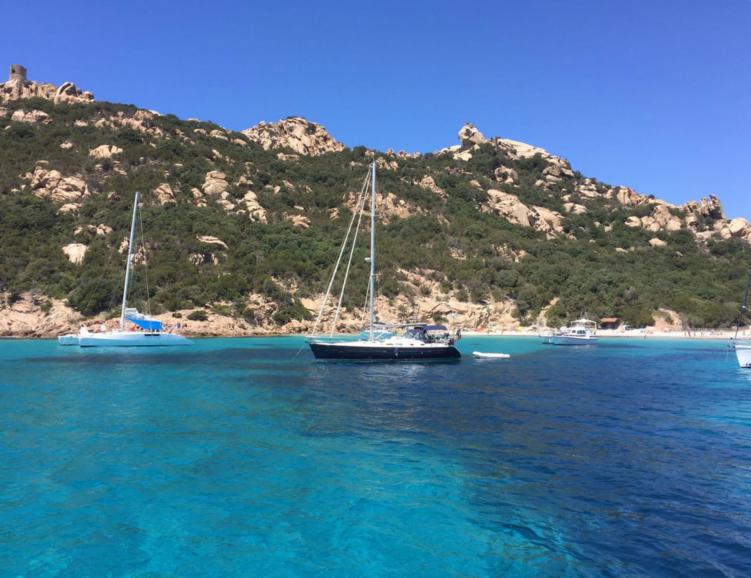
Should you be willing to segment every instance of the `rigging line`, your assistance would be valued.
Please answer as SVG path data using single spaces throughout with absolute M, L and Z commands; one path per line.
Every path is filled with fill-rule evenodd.
M 317 317 L 313 327 L 312 333 L 314 336 L 316 332 L 323 316 L 323 313 L 333 286 L 341 261 L 343 255 L 358 211 L 354 210 L 345 237 L 340 248 L 339 254 L 325 294 Z M 370 174 L 369 170 L 358 197 L 356 206 L 360 206 L 359 205 L 369 182 Z
M 150 300 L 150 295 L 148 279 L 148 262 L 145 241 L 143 222 L 142 210 L 139 210 L 139 219 L 141 232 L 141 236 L 144 258 L 144 265 L 146 286 L 147 308 L 147 313 L 149 317 L 151 317 Z
M 361 319 L 361 323 L 365 324 L 365 318 L 366 314 L 368 311 L 368 307 L 370 288 L 370 284 L 368 284 L 366 290 L 365 301 L 363 305 Z
M 737 339 L 737 337 L 741 322 L 742 322 L 744 313 L 748 310 L 748 304 L 749 292 L 751 288 L 751 271 L 749 271 L 744 297 L 743 303 L 741 305 L 736 325 L 734 339 Z
M 337 261 L 328 286 L 317 317 L 312 330 L 311 335 L 315 335 L 323 315 L 324 310 L 327 302 L 345 249 L 356 217 L 358 213 L 357 207 L 361 204 L 366 190 L 369 183 L 370 173 L 370 169 L 366 176 L 357 199 L 356 205 L 345 236 L 340 249 Z M 293 359 L 297 358 L 305 345 L 304 342 L 297 351 Z
M 352 260 L 356 245 L 356 241 L 362 220 L 362 216 L 364 212 L 364 200 L 357 212 L 359 216 L 358 217 L 357 225 L 354 233 L 348 260 L 337 306 L 334 319 L 331 328 L 330 336 L 333 336 L 339 316 L 344 293 L 345 291 Z

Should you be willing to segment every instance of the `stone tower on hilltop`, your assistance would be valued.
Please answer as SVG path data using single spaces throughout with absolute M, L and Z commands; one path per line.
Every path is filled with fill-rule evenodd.
M 23 82 L 27 82 L 27 69 L 23 66 L 19 64 L 11 64 L 10 67 L 9 81 L 17 80 Z

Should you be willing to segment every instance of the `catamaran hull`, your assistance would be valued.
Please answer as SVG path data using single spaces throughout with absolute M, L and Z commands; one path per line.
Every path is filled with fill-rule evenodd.
M 751 368 L 751 346 L 736 345 L 734 349 L 736 354 L 737 360 L 741 368 Z
M 597 343 L 597 337 L 585 337 L 563 336 L 550 336 L 545 338 L 544 343 L 554 345 L 592 345 Z
M 313 342 L 309 344 L 316 359 L 331 360 L 384 360 L 403 361 L 426 360 L 440 360 L 457 359 L 461 357 L 460 352 L 453 346 L 396 347 L 392 346 L 357 346 L 328 343 L 319 343 Z
M 64 346 L 75 346 L 79 345 L 79 335 L 71 334 L 67 335 L 58 336 L 57 340 L 59 345 Z
M 133 332 L 113 332 L 107 333 L 83 335 L 78 338 L 78 345 L 82 347 L 142 347 L 165 346 L 177 346 L 190 345 L 191 343 L 188 339 L 180 335 L 165 333 Z

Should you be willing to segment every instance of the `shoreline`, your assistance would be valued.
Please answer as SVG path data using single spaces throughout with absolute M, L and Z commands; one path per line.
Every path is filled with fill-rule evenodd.
M 699 340 L 731 341 L 736 339 L 735 330 L 707 330 L 687 332 L 681 331 L 629 331 L 625 332 L 605 330 L 599 330 L 596 335 L 602 339 L 661 340 L 678 340 L 682 341 Z M 297 337 L 306 338 L 306 334 L 294 332 L 280 332 L 278 333 L 253 333 L 244 335 L 232 334 L 182 334 L 189 339 L 244 339 Z M 467 338 L 500 337 L 538 339 L 542 337 L 539 333 L 532 331 L 509 330 L 505 331 L 489 331 L 485 332 L 464 330 L 461 336 Z M 0 341 L 33 340 L 56 340 L 58 336 L 0 335 Z M 737 333 L 737 340 L 751 340 L 751 329 Z M 356 337 L 359 332 L 352 333 L 339 333 L 336 335 L 342 337 L 346 336 Z

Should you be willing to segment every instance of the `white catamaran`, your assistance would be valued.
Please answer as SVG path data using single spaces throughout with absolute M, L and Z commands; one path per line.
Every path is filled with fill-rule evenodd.
M 136 218 L 140 194 L 136 191 L 134 202 L 129 240 L 119 328 L 115 330 L 98 332 L 90 331 L 85 327 L 81 328 L 78 334 L 69 334 L 58 337 L 58 344 L 63 345 L 77 345 L 81 347 L 113 347 L 136 346 L 167 346 L 188 345 L 192 343 L 184 336 L 164 331 L 162 322 L 140 313 L 134 308 L 128 308 L 127 303 L 135 232 Z M 130 331 L 126 326 L 126 321 L 132 324 Z
M 350 246 L 347 265 L 335 313 L 328 338 L 311 338 L 309 345 L 316 359 L 341 360 L 418 360 L 455 359 L 461 357 L 446 326 L 421 323 L 401 325 L 389 325 L 377 322 L 375 313 L 376 291 L 375 227 L 376 223 L 376 163 L 373 162 L 356 202 L 351 220 L 314 327 L 314 333 L 319 325 L 346 248 Z M 369 317 L 368 327 L 357 340 L 338 339 L 333 337 L 340 311 L 358 233 L 368 196 L 370 199 L 370 255 L 368 259 L 370 270 L 367 296 Z M 351 244 L 349 240 L 355 220 L 356 224 Z M 370 195 L 366 194 L 370 181 Z

